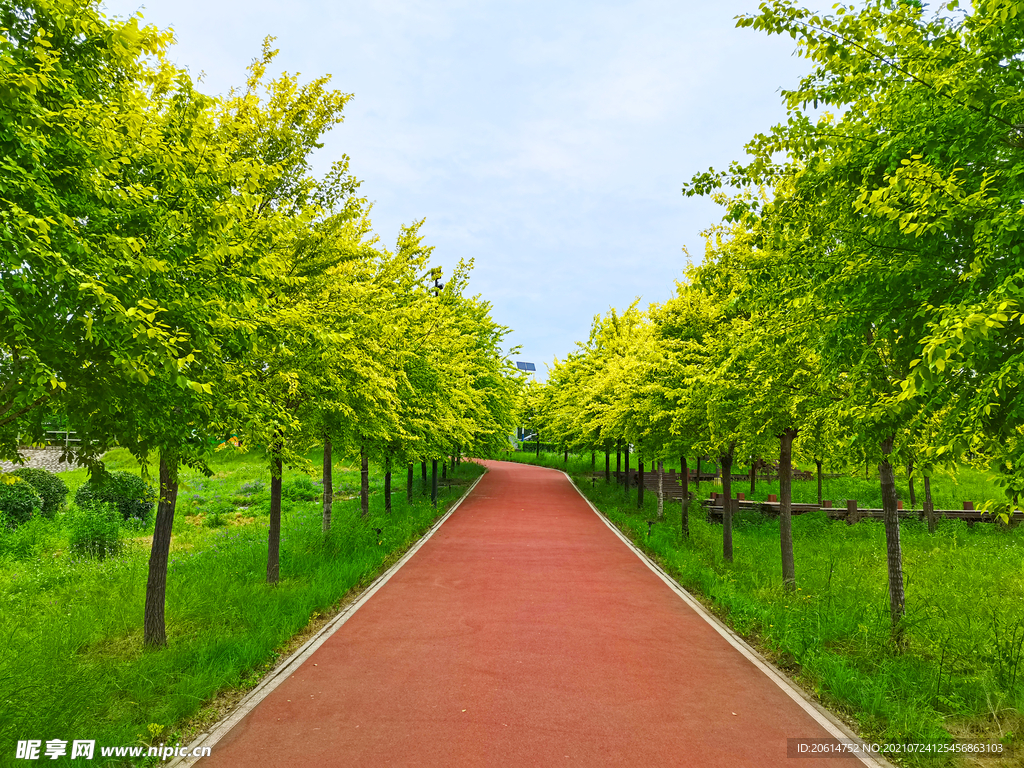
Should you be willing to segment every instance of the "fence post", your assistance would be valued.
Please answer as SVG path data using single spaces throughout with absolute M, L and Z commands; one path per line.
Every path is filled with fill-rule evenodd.
M 847 514 L 847 524 L 852 524 L 860 521 L 860 517 L 857 507 L 857 500 L 846 500 Z

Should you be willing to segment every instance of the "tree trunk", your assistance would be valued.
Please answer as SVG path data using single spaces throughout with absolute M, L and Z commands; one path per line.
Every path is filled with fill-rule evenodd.
M 638 462 L 638 484 L 637 499 L 638 497 L 637 505 L 638 509 L 642 509 L 643 506 L 645 486 L 644 481 L 644 462 L 640 459 Z
M 392 510 L 391 492 L 392 478 L 392 460 L 390 452 L 386 455 L 385 463 L 384 486 L 384 510 L 386 514 L 391 514 Z
M 447 477 L 447 468 L 448 464 L 446 458 L 441 465 L 441 479 L 446 481 Z
M 329 532 L 331 525 L 333 494 L 333 475 L 332 444 L 329 438 L 325 438 L 324 442 L 323 463 L 323 486 L 322 509 L 322 531 L 325 533 Z
M 564 463 L 567 467 L 568 459 L 568 455 L 569 453 L 567 448 L 565 448 L 564 451 Z
M 616 446 L 616 467 L 615 474 L 617 482 L 621 482 L 621 441 Z
M 536 452 L 536 456 L 539 461 L 541 447 L 540 440 L 540 434 L 539 429 L 537 433 Z
M 890 609 L 893 633 L 898 645 L 902 645 L 902 618 L 904 614 L 905 599 L 902 569 L 902 557 L 894 472 L 888 457 L 891 453 L 894 438 L 890 437 L 881 442 L 882 458 L 879 468 L 886 540 L 890 603 Z
M 756 460 L 751 459 L 751 463 L 749 476 L 750 484 L 750 493 L 752 499 L 755 495 L 756 489 Z
M 630 464 L 629 460 L 630 456 L 629 445 L 627 442 L 624 447 L 624 466 L 626 495 L 628 499 L 631 479 L 630 478 Z
M 687 462 L 685 456 L 681 456 L 682 489 L 681 514 L 681 532 L 683 537 L 689 537 L 688 511 L 689 497 L 689 483 Z
M 696 465 L 695 488 L 695 492 L 699 494 L 699 487 L 701 468 L 701 458 L 698 455 Z
M 786 589 L 792 591 L 796 589 L 795 567 L 793 549 L 792 526 L 792 443 L 797 434 L 797 429 L 787 429 L 782 434 L 780 440 L 779 478 L 780 488 L 780 540 L 783 584 Z
M 368 514 L 369 510 L 369 477 L 368 454 L 365 445 L 362 445 L 360 455 L 360 500 L 361 516 L 365 518 Z
M 664 476 L 663 461 L 659 460 L 657 463 L 658 481 L 657 502 L 657 516 L 659 520 L 663 517 L 664 505 Z
M 172 451 L 161 451 L 159 468 L 160 480 L 160 491 L 150 557 L 144 611 L 144 646 L 152 648 L 167 646 L 164 611 L 165 607 L 167 572 L 172 529 L 178 489 L 178 455 Z
M 817 471 L 817 501 L 819 509 L 821 508 L 823 503 L 822 466 L 823 463 L 821 459 L 815 459 Z
M 909 499 L 911 507 L 914 507 L 916 503 L 913 478 L 913 469 L 914 463 L 912 459 L 908 463 L 907 473 L 908 479 Z
M 731 474 L 733 455 L 733 443 L 728 452 L 721 455 L 719 468 L 722 477 L 724 501 L 723 506 L 723 557 L 726 562 L 733 562 L 732 523 Z
M 437 459 L 432 459 L 431 484 L 431 502 L 435 510 L 437 506 L 438 484 Z
M 427 469 L 427 463 L 425 459 L 421 463 L 421 469 L 422 491 L 425 494 L 427 491 L 427 480 L 428 476 Z
M 406 491 L 407 503 L 411 503 L 412 499 L 414 479 L 414 467 L 413 463 L 409 463 L 407 467 L 407 486 Z
M 605 447 L 605 478 L 606 484 L 610 482 L 611 475 L 610 470 L 610 451 L 606 442 Z
M 925 492 L 924 509 L 928 524 L 928 529 L 930 533 L 934 533 L 936 529 L 936 520 L 930 485 L 930 476 L 925 475 L 923 479 Z
M 271 460 L 271 475 L 268 544 L 267 583 L 276 584 L 279 580 L 280 559 L 281 507 L 283 473 L 281 453 L 281 443 L 277 442 L 273 449 Z

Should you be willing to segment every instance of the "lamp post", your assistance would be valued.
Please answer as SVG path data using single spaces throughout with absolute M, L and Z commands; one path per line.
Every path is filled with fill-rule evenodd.
M 436 457 L 431 460 L 431 501 L 435 511 L 437 507 L 438 475 L 438 463 Z M 444 287 L 444 283 L 441 282 L 441 276 L 440 267 L 433 272 L 434 281 L 433 291 L 435 298 L 439 296 Z
M 531 374 L 531 378 L 535 379 L 536 367 L 533 362 L 517 361 L 515 364 L 517 369 Z M 533 425 L 536 427 L 534 430 L 536 437 L 536 455 L 539 460 L 540 448 L 540 431 L 539 426 Z M 521 430 L 520 439 L 527 433 L 524 427 L 517 428 Z

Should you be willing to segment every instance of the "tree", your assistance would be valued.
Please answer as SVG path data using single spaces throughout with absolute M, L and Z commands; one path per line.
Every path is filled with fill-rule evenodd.
M 838 7 L 834 16 L 815 15 L 788 2 L 765 2 L 757 15 L 740 18 L 739 25 L 795 36 L 801 53 L 814 61 L 814 69 L 794 91 L 783 92 L 790 110 L 790 120 L 748 143 L 749 163 L 695 177 L 686 192 L 707 192 L 721 185 L 766 185 L 774 191 L 770 200 L 736 199 L 727 214 L 734 219 L 757 219 L 766 246 L 792 257 L 771 274 L 785 301 L 818 331 L 822 365 L 835 383 L 847 386 L 840 409 L 858 426 L 857 441 L 878 459 L 887 531 L 891 614 L 897 635 L 903 611 L 902 570 L 892 462 L 904 463 L 903 427 L 923 412 L 947 412 L 953 419 L 944 450 L 963 450 L 963 418 L 975 423 L 984 410 L 959 397 L 960 408 L 945 409 L 951 390 L 977 392 L 966 384 L 997 359 L 1005 362 L 1013 355 L 991 356 L 958 368 L 956 379 L 943 375 L 947 354 L 936 333 L 944 320 L 975 306 L 978 293 L 1007 300 L 1005 277 L 1015 272 L 1011 259 L 990 258 L 994 248 L 1010 257 L 1013 243 L 990 235 L 994 223 L 1014 214 L 995 200 L 1013 184 L 1003 170 L 1014 164 L 1015 116 L 1020 114 L 1020 72 L 999 52 L 1018 51 L 1021 25 L 1011 2 L 979 3 L 976 13 L 926 18 L 920 4 L 875 0 L 862 8 Z M 804 112 L 808 104 L 838 107 L 841 117 L 828 113 L 813 118 Z M 983 389 L 983 400 L 991 392 L 1016 393 L 1013 385 Z M 995 309 L 983 317 L 995 327 L 1003 322 Z
M 290 93 L 301 102 L 310 95 L 306 89 L 288 89 L 289 78 L 271 88 L 273 105 L 262 114 L 252 93 L 220 103 L 197 94 L 183 74 L 164 96 L 142 129 L 156 136 L 124 171 L 151 177 L 148 195 L 119 225 L 135 235 L 147 268 L 109 282 L 108 290 L 129 298 L 121 304 L 142 306 L 142 297 L 154 307 L 148 321 L 171 329 L 178 357 L 159 368 L 107 381 L 105 390 L 95 385 L 68 389 L 69 419 L 96 447 L 114 439 L 144 460 L 154 451 L 160 454 L 161 486 L 147 591 L 144 642 L 157 647 L 166 644 L 163 610 L 167 560 L 176 498 L 178 465 L 183 461 L 200 467 L 213 439 L 234 426 L 224 413 L 257 412 L 267 407 L 258 390 L 238 390 L 238 363 L 259 348 L 262 313 L 281 283 L 273 278 L 287 273 L 288 257 L 299 251 L 319 208 L 312 196 L 315 185 L 283 178 L 302 169 L 301 156 L 315 146 L 304 121 L 281 94 Z M 274 120 L 293 123 L 306 138 L 290 143 L 286 153 L 275 139 Z M 271 51 L 250 72 L 250 89 L 256 88 Z M 253 123 L 266 121 L 268 140 L 262 144 L 253 138 Z M 305 113 L 326 127 L 324 115 L 311 108 Z M 275 152 L 273 159 L 260 152 Z
M 150 297 L 126 298 L 119 290 L 131 275 L 150 273 L 152 265 L 135 233 L 119 224 L 152 201 L 152 174 L 140 174 L 136 158 L 157 155 L 167 143 L 151 122 L 182 76 L 163 59 L 170 35 L 139 24 L 139 19 L 108 20 L 93 3 L 56 1 L 6 3 L 0 11 L 0 116 L 4 128 L 0 145 L 5 162 L 0 179 L 0 417 L 0 454 L 9 459 L 17 456 L 17 431 L 33 425 L 21 418 L 47 403 L 58 403 L 67 388 L 101 385 L 109 378 L 132 377 L 142 381 L 181 358 L 180 339 L 173 328 L 160 321 L 158 307 Z
M 777 187 L 779 179 L 792 178 L 801 190 L 844 205 L 825 204 L 851 226 L 839 226 L 841 244 L 859 254 L 857 272 L 889 279 L 888 291 L 903 296 L 904 307 L 897 317 L 902 336 L 916 347 L 895 396 L 907 402 L 925 397 L 944 416 L 930 455 L 955 457 L 966 451 L 990 453 L 1006 485 L 1009 502 L 1017 503 L 1023 483 L 1019 461 L 1020 397 L 1024 363 L 1013 339 L 1019 334 L 1020 308 L 1022 154 L 1023 74 L 1016 62 L 1024 40 L 1024 13 L 1019 0 L 986 0 L 963 12 L 954 1 L 942 12 L 927 18 L 923 4 L 876 0 L 861 8 L 837 7 L 836 15 L 820 16 L 786 2 L 765 3 L 758 15 L 741 18 L 738 24 L 796 37 L 802 54 L 815 61 L 814 71 L 786 96 L 792 115 L 790 122 L 751 142 L 752 162 L 725 175 L 700 177 L 698 184 L 757 179 Z M 801 112 L 807 104 L 835 106 L 843 115 L 812 120 Z M 769 157 L 777 151 L 788 153 L 792 163 L 774 164 Z

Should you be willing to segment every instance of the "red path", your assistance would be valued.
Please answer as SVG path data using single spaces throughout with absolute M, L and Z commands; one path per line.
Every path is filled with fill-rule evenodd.
M 787 737 L 827 738 L 830 734 L 681 599 L 602 522 L 560 472 L 490 461 L 489 472 L 463 504 L 416 554 L 290 677 L 261 702 L 198 764 L 204 768 L 275 766 L 718 766 L 821 766 L 826 760 L 786 758 Z M 849 759 L 826 764 L 857 765 Z

